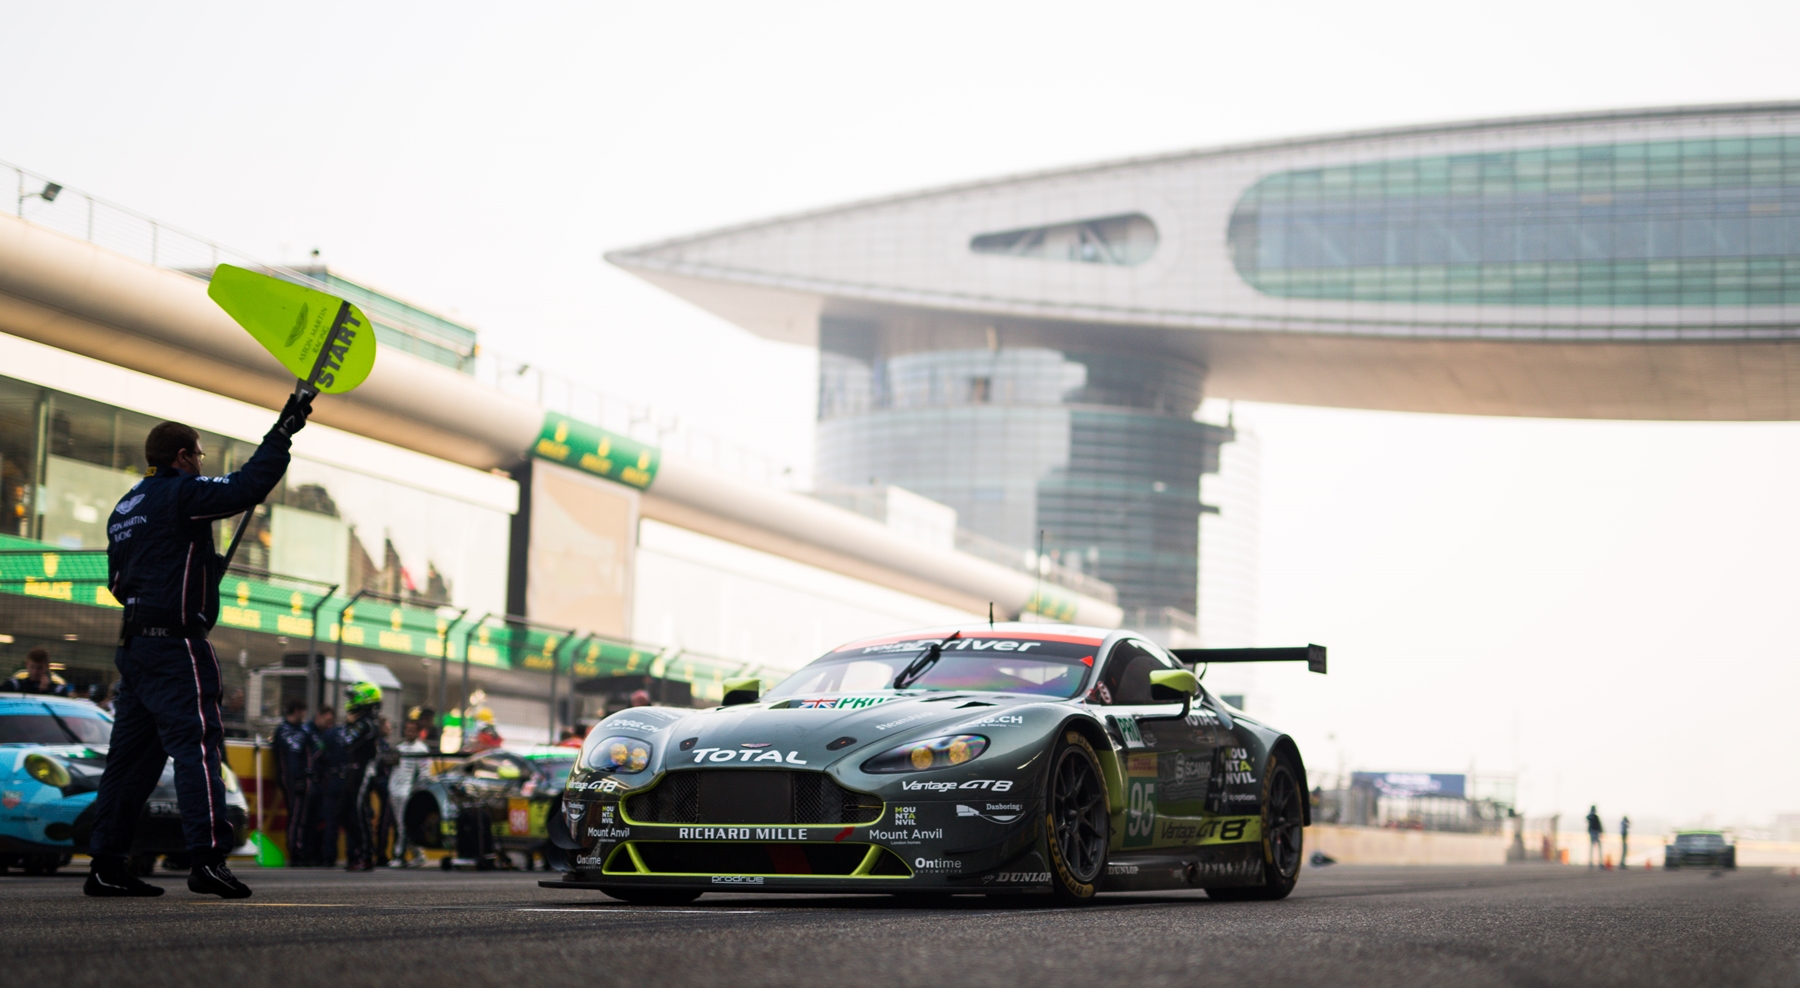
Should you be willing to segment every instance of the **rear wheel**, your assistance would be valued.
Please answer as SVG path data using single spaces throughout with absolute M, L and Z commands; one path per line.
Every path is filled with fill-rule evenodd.
M 1299 784 L 1297 769 L 1285 754 L 1271 757 L 1270 767 L 1265 776 L 1262 809 L 1263 882 L 1258 886 L 1207 889 L 1209 898 L 1227 901 L 1279 900 L 1289 895 L 1296 884 L 1302 858 L 1305 796 Z
M 1044 822 L 1039 841 L 1039 854 L 1050 866 L 1049 876 L 1055 898 L 1062 903 L 1085 903 L 1093 900 L 1105 868 L 1109 839 L 1110 812 L 1106 790 L 1096 754 L 1089 742 L 1076 731 L 1067 731 L 1053 753 L 1044 799 Z
M 604 894 L 637 905 L 676 906 L 693 902 L 704 893 L 698 891 L 674 889 L 605 887 L 601 889 Z

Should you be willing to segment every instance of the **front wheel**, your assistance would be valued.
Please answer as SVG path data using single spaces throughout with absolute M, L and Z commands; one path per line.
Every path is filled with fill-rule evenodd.
M 1105 869 L 1109 841 L 1110 813 L 1108 798 L 1097 756 L 1089 742 L 1077 731 L 1068 731 L 1054 750 L 1044 797 L 1044 819 L 1038 843 L 1040 856 L 1050 865 L 1049 875 L 1055 900 L 1067 904 L 1092 902 Z
M 1265 778 L 1262 807 L 1263 882 L 1256 886 L 1207 889 L 1209 898 L 1225 901 L 1266 901 L 1283 899 L 1290 894 L 1296 884 L 1302 858 L 1304 821 L 1303 792 L 1300 787 L 1296 768 L 1285 754 L 1272 757 Z
M 703 893 L 699 891 L 656 888 L 639 888 L 603 887 L 600 891 L 609 896 L 636 905 L 675 906 L 688 904 L 699 898 Z

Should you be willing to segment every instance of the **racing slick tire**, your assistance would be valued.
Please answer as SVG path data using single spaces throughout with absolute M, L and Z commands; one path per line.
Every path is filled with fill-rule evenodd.
M 703 893 L 699 891 L 661 888 L 643 888 L 603 887 L 599 890 L 609 896 L 636 905 L 675 906 L 688 904 L 699 898 Z
M 1262 843 L 1264 862 L 1263 883 L 1254 886 L 1206 889 L 1209 898 L 1224 901 L 1271 901 L 1287 898 L 1296 884 L 1303 856 L 1304 794 L 1298 781 L 1298 772 L 1287 755 L 1278 754 L 1271 757 L 1269 767 L 1265 774 L 1262 801 Z
M 1050 865 L 1049 876 L 1054 899 L 1060 904 L 1083 904 L 1093 901 L 1105 872 L 1110 833 L 1110 811 L 1108 795 L 1096 753 L 1090 743 L 1077 731 L 1067 730 L 1052 754 L 1043 799 L 1043 822 L 1037 842 L 1038 854 Z

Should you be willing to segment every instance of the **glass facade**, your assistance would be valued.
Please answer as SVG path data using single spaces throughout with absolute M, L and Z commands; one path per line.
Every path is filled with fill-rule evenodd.
M 363 588 L 403 596 L 427 605 L 437 603 L 503 613 L 511 517 L 503 512 L 326 463 L 295 456 L 282 483 L 256 512 L 235 561 L 250 567 L 345 587 L 347 594 Z M 67 549 L 106 548 L 106 520 L 120 497 L 143 476 L 143 437 L 161 419 L 0 376 L 0 531 Z M 256 445 L 201 431 L 207 471 L 225 473 L 238 468 L 253 452 Z M 220 546 L 227 544 L 237 520 L 220 521 L 214 536 Z
M 1394 160 L 1274 173 L 1257 182 L 1236 204 L 1227 235 L 1233 263 L 1246 282 L 1267 295 L 1301 298 L 1506 305 L 1767 305 L 1800 303 L 1800 136 L 1595 144 Z
M 1072 262 L 1129 266 L 1148 260 L 1160 241 L 1155 224 L 1146 216 L 1135 213 L 978 235 L 971 239 L 970 247 L 973 252 Z
M 821 323 L 821 364 L 817 470 L 821 481 L 845 485 L 892 484 L 956 508 L 959 526 L 1025 553 L 1037 550 L 1040 529 L 1046 554 L 1060 564 L 1116 585 L 1122 607 L 1169 607 L 1195 612 L 1200 474 L 1216 470 L 1219 446 L 1230 432 L 1194 421 L 1204 372 L 1200 366 L 1164 356 L 1033 345 L 936 349 L 889 353 L 899 338 L 873 324 L 826 319 Z

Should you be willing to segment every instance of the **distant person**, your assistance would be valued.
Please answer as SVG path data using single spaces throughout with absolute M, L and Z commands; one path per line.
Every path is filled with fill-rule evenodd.
M 483 724 L 478 729 L 473 739 L 470 750 L 473 754 L 497 749 L 503 746 L 504 740 L 494 725 L 490 724 Z
M 305 722 L 306 702 L 296 696 L 285 703 L 282 722 L 276 726 L 272 739 L 278 782 L 286 800 L 287 820 L 286 836 L 289 867 L 305 865 L 310 843 L 306 829 L 309 812 L 308 804 L 312 789 L 312 761 L 315 746 L 314 739 Z
M 397 747 L 398 763 L 389 775 L 387 797 L 393 809 L 396 824 L 393 859 L 388 862 L 390 867 L 418 867 L 424 863 L 424 851 L 410 842 L 405 824 L 405 809 L 413 790 L 430 775 L 431 748 L 427 742 L 428 728 L 420 715 L 430 715 L 429 711 L 414 710 L 414 717 L 403 724 L 402 743 Z
M 100 709 L 108 712 L 112 711 L 112 689 L 105 684 L 94 684 L 87 690 L 87 699 Z
M 1630 828 L 1630 820 L 1628 816 L 1621 817 L 1619 830 L 1621 841 L 1621 845 L 1620 868 L 1624 868 L 1628 851 L 1628 839 Z
M 335 864 L 337 852 L 337 831 L 330 825 L 335 818 L 328 814 L 335 812 L 335 804 L 327 805 L 335 754 L 335 709 L 323 706 L 317 713 L 309 726 L 312 746 L 310 791 L 306 824 L 308 837 L 306 862 L 308 866 L 328 867 Z
M 579 749 L 583 747 L 586 731 L 584 726 L 564 728 L 558 743 L 559 747 Z
M 1588 861 L 1589 869 L 1596 867 L 1601 863 L 1602 841 L 1604 830 L 1596 806 L 1591 805 L 1589 813 L 1586 818 L 1588 832 L 1590 839 Z
M 51 670 L 48 650 L 37 646 L 27 653 L 26 666 L 0 685 L 0 690 L 30 694 L 67 696 L 72 693 L 71 687 L 63 677 Z
M 376 867 L 390 864 L 389 851 L 394 844 L 394 835 L 397 821 L 395 808 L 390 795 L 391 776 L 400 759 L 397 747 L 392 738 L 394 726 L 384 717 L 379 717 L 377 753 L 365 773 L 365 791 L 361 798 L 363 808 L 358 812 L 374 812 L 372 853 L 367 857 Z
M 348 687 L 345 703 L 346 723 L 331 730 L 327 750 L 329 761 L 325 818 L 326 853 L 334 865 L 339 830 L 344 833 L 347 871 L 372 871 L 373 836 L 370 809 L 366 804 L 369 791 L 366 774 L 377 753 L 379 741 L 381 690 L 372 683 L 360 682 Z
M 638 689 L 631 693 L 630 698 L 630 705 L 633 707 L 639 707 L 652 705 L 652 699 L 648 691 L 644 689 Z

